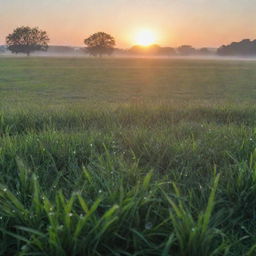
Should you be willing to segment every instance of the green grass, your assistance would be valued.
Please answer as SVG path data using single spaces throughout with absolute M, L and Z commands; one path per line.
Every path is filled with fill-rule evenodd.
M 138 255 L 211 256 L 215 255 L 252 256 L 256 254 L 256 109 L 254 105 L 256 93 L 256 61 L 240 61 L 143 59 L 110 59 L 0 58 L 0 255 L 16 255 L 20 256 L 37 255 L 79 256 L 90 255 Z
M 218 104 L 226 103 L 254 102 L 256 94 L 255 85 L 256 76 L 255 72 L 256 62 L 236 61 L 181 60 L 155 59 L 90 59 L 40 58 L 0 58 L 0 78 L 1 104 L 4 105 L 14 103 L 26 104 L 30 101 L 40 104 L 54 105 L 79 103 L 84 104 L 106 104 L 134 103 L 143 101 L 177 103 L 192 101 L 200 104 L 209 102 Z

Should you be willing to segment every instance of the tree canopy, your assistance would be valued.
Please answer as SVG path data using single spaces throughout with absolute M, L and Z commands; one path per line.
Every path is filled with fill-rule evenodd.
M 14 53 L 23 53 L 28 55 L 29 56 L 31 52 L 38 51 L 47 51 L 48 47 L 49 38 L 46 32 L 38 29 L 37 27 L 31 28 L 27 26 L 23 26 L 17 28 L 10 34 L 6 37 L 6 42 L 9 50 Z
M 92 35 L 88 38 L 84 40 L 85 45 L 87 46 L 87 50 L 90 55 L 95 56 L 110 55 L 113 53 L 114 47 L 116 43 L 114 37 L 104 32 L 99 32 Z
M 245 39 L 239 42 L 232 42 L 232 43 L 228 45 L 224 45 L 218 49 L 217 54 L 224 56 L 255 56 L 256 54 L 256 40 Z
M 183 45 L 179 47 L 178 46 L 178 50 L 177 48 L 179 54 L 181 55 L 185 55 L 184 56 L 196 54 L 196 49 L 189 45 Z

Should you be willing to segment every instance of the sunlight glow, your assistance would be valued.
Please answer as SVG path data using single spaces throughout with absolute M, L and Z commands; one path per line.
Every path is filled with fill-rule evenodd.
M 144 30 L 140 30 L 136 33 L 135 38 L 135 44 L 143 46 L 148 46 L 156 43 L 156 37 L 153 31 L 152 31 L 148 29 L 142 29 Z

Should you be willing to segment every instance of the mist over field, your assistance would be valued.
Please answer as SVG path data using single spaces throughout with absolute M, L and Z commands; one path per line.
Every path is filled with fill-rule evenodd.
M 218 48 L 202 48 L 204 51 L 200 49 L 196 49 L 189 52 L 185 52 L 183 53 L 179 52 L 179 48 L 173 48 L 156 46 L 142 47 L 135 46 L 129 49 L 120 49 L 116 48 L 110 56 L 106 56 L 107 58 L 111 57 L 116 58 L 178 58 L 182 59 L 186 58 L 191 59 L 216 59 L 223 60 L 227 59 L 242 60 L 252 60 L 256 59 L 256 55 L 252 52 L 253 53 L 238 53 L 218 55 Z M 48 50 L 44 52 L 40 51 L 33 52 L 31 55 L 35 57 L 84 57 L 86 58 L 91 57 L 86 48 L 84 47 L 62 46 L 49 46 Z M 6 49 L 6 46 L 0 46 L 0 56 L 9 56 L 22 57 L 22 54 L 18 54 L 14 55 Z

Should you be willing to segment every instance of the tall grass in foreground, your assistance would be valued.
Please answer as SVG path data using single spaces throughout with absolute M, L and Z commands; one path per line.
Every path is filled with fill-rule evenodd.
M 108 191 L 113 190 L 113 183 L 105 180 L 105 193 L 101 190 L 103 186 L 99 186 L 98 181 L 102 177 L 93 175 L 87 170 L 83 170 L 85 186 L 85 191 L 72 192 L 70 196 L 65 196 L 62 190 L 50 193 L 41 186 L 35 173 L 31 174 L 21 161 L 17 159 L 18 171 L 18 178 L 15 191 L 10 190 L 8 186 L 1 185 L 0 189 L 1 219 L 5 225 L 1 225 L 2 237 L 2 251 L 11 255 L 18 251 L 20 255 L 29 255 L 35 253 L 39 255 L 164 255 L 174 254 L 179 255 L 217 255 L 223 251 L 222 232 L 215 229 L 214 223 L 210 224 L 214 207 L 215 195 L 219 179 L 219 174 L 214 180 L 205 210 L 193 217 L 178 189 L 174 184 L 174 190 L 164 190 L 161 184 L 153 178 L 153 172 L 149 172 L 142 180 L 138 179 L 129 191 L 124 184 L 125 180 L 120 177 L 115 189 L 119 193 L 112 193 L 108 196 Z M 99 193 L 91 196 L 91 199 L 86 199 L 91 191 L 86 191 L 86 187 L 92 183 Z M 175 201 L 170 198 L 174 197 Z
M 85 112 L 81 109 L 72 109 L 66 112 L 44 110 L 1 112 L 0 121 L 0 255 L 79 255 L 166 255 L 183 256 L 245 255 L 252 256 L 256 253 L 256 228 L 254 224 L 256 199 L 256 137 L 253 118 L 256 112 L 232 108 L 186 109 L 182 110 L 159 106 L 140 108 L 129 107 L 109 110 L 93 110 Z

